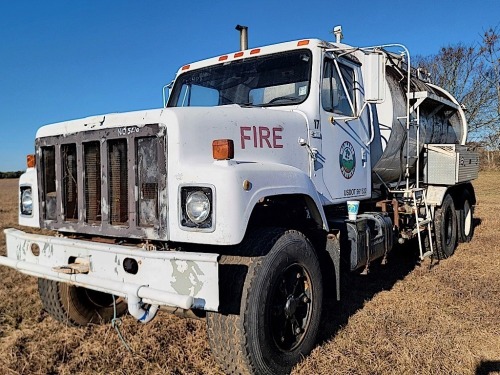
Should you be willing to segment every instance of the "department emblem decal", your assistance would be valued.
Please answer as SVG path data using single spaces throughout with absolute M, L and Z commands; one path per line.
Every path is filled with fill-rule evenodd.
M 348 141 L 344 141 L 340 148 L 339 159 L 340 169 L 342 174 L 344 178 L 349 179 L 353 176 L 355 171 L 356 163 L 355 151 L 353 145 Z

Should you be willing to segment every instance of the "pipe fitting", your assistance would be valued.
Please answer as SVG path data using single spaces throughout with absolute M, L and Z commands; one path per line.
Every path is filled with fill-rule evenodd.
M 154 319 L 159 308 L 159 305 L 150 305 L 148 309 L 144 308 L 144 304 L 141 299 L 137 295 L 140 288 L 138 288 L 136 293 L 129 293 L 127 296 L 128 305 L 128 309 L 129 313 L 141 323 L 147 323 Z

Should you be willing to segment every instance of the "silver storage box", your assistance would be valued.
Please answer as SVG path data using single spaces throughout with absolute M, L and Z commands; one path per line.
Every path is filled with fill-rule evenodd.
M 467 146 L 451 144 L 430 144 L 425 145 L 427 154 L 423 175 L 424 183 L 435 185 L 453 185 L 457 183 L 469 181 L 478 178 L 479 164 L 479 153 L 468 150 Z

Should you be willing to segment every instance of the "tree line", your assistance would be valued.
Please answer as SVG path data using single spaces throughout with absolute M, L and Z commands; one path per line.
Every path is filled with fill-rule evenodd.
M 25 172 L 23 171 L 16 171 L 14 172 L 0 172 L 0 179 L 17 178 L 18 178 Z

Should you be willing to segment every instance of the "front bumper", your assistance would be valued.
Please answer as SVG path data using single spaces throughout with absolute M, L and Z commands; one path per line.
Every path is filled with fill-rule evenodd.
M 16 269 L 25 274 L 66 283 L 120 296 L 150 304 L 171 306 L 187 309 L 192 308 L 217 311 L 219 303 L 218 280 L 218 254 L 182 252 L 174 251 L 150 251 L 126 246 L 100 243 L 66 238 L 45 236 L 25 233 L 15 229 L 6 229 L 7 257 L 0 256 L 0 264 Z M 87 273 L 69 274 L 56 271 L 55 267 L 62 267 L 71 263 L 76 259 L 84 259 L 90 267 Z M 123 264 L 128 257 L 138 263 L 137 273 L 133 274 L 125 271 Z M 32 249 L 39 249 L 39 254 L 35 255 Z

